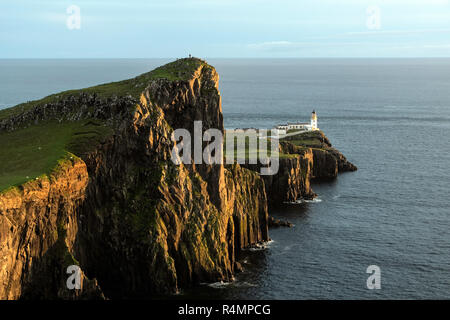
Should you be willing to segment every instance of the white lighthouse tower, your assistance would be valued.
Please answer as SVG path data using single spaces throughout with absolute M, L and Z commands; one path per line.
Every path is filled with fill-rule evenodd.
M 314 109 L 311 116 L 311 130 L 314 131 L 319 129 L 318 126 L 317 115 Z

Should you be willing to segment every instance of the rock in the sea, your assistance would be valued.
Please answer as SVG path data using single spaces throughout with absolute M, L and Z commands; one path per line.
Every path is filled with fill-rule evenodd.
M 270 216 L 269 219 L 269 227 L 293 227 L 293 224 L 287 221 L 278 219 L 275 218 Z
M 240 262 L 236 261 L 235 264 L 235 272 L 240 273 L 244 271 L 242 264 Z

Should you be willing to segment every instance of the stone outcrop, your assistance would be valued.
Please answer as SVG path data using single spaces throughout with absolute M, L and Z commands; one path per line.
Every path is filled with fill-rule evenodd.
M 335 179 L 339 173 L 350 171 L 356 171 L 357 167 L 347 160 L 345 156 L 335 148 L 333 148 L 331 143 L 321 130 L 303 134 L 299 137 L 307 138 L 303 144 L 297 145 L 288 140 L 282 140 L 280 143 L 280 152 L 292 155 L 302 155 L 312 153 L 312 158 L 310 161 L 311 166 L 309 174 L 311 179 L 320 180 Z M 292 139 L 296 139 L 295 135 Z
M 357 170 L 356 166 L 349 162 L 342 153 L 333 147 L 327 137 L 320 131 L 302 134 L 309 138 L 313 138 L 314 144 L 308 142 L 308 139 L 304 144 L 297 145 L 288 140 L 279 140 L 279 147 L 280 156 L 279 161 L 279 169 L 277 174 L 262 176 L 264 181 L 269 205 L 276 205 L 285 202 L 293 203 L 299 200 L 308 200 L 313 199 L 316 195 L 311 186 L 311 181 L 316 180 L 327 180 L 336 178 L 339 172 L 353 171 Z M 242 166 L 256 172 L 260 172 L 262 164 L 243 164 Z
M 293 224 L 287 221 L 274 218 L 275 217 L 269 217 L 269 226 L 272 227 L 293 227 Z
M 136 105 L 137 100 L 130 96 L 119 97 L 115 96 L 108 98 L 101 98 L 98 94 L 85 92 L 82 91 L 77 94 L 72 94 L 64 96 L 55 95 L 52 101 L 47 102 L 31 108 L 27 108 L 26 104 L 17 106 L 16 108 L 23 111 L 0 121 L 0 132 L 5 131 L 10 131 L 44 122 L 50 119 L 60 122 L 67 121 L 76 121 L 84 119 L 96 119 L 103 120 L 109 124 L 119 123 L 129 116 L 129 109 Z

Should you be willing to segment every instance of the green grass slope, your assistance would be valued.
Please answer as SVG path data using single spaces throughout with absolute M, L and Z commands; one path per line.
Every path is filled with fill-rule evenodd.
M 190 79 L 197 68 L 203 66 L 213 68 L 202 60 L 195 58 L 188 58 L 184 59 L 180 59 L 157 68 L 149 72 L 140 75 L 134 78 L 120 81 L 103 84 L 87 88 L 76 90 L 70 90 L 48 96 L 42 99 L 23 103 L 11 108 L 0 110 L 0 120 L 19 114 L 36 106 L 57 101 L 65 97 L 83 92 L 92 94 L 96 93 L 99 97 L 108 98 L 115 96 L 125 96 L 130 95 L 133 97 L 138 98 L 151 80 L 160 79 L 166 79 L 171 81 L 184 80 Z
M 68 152 L 79 155 L 87 151 L 94 146 L 104 137 L 111 133 L 112 129 L 94 121 L 80 121 L 74 122 L 61 123 L 51 122 L 33 126 L 11 132 L 0 134 L 0 191 L 8 188 L 12 186 L 16 186 L 40 176 L 44 174 L 49 174 L 57 164 L 59 159 L 64 158 Z
M 48 174 L 57 164 L 59 159 L 63 158 L 69 152 L 79 156 L 93 148 L 102 140 L 113 132 L 113 128 L 108 127 L 98 120 L 88 120 L 83 121 L 56 123 L 55 121 L 49 121 L 10 132 L 0 132 L 0 191 L 21 184 L 44 174 Z M 78 90 L 71 90 L 48 96 L 42 99 L 21 104 L 11 108 L 0 110 L 0 121 L 19 114 L 35 107 L 46 103 L 55 102 L 65 97 L 83 92 L 91 94 L 95 93 L 100 97 L 105 99 L 115 96 L 131 96 L 138 98 L 151 80 L 160 79 L 166 79 L 172 81 L 191 79 L 195 71 L 201 66 L 210 67 L 204 61 L 194 58 L 177 60 L 131 79 L 109 83 Z
M 280 140 L 294 144 L 296 146 L 309 148 L 324 149 L 328 148 L 331 145 L 327 137 L 323 133 L 322 131 L 319 130 L 315 131 L 309 131 L 294 135 L 283 138 Z M 291 133 L 293 132 L 288 132 Z

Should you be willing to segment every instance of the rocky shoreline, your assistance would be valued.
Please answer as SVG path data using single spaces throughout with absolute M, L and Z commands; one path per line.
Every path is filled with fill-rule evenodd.
M 95 119 L 112 128 L 113 133 L 102 138 L 100 142 L 77 154 L 68 154 L 49 175 L 0 192 L 0 299 L 97 299 L 170 294 L 202 282 L 230 281 L 242 268 L 236 258 L 241 250 L 269 240 L 269 226 L 290 224 L 268 217 L 271 203 L 313 198 L 315 194 L 310 187 L 310 180 L 334 178 L 339 172 L 357 170 L 325 137 L 320 147 L 299 147 L 287 142 L 281 142 L 280 150 L 292 157 L 280 160 L 279 174 L 272 176 L 260 176 L 257 166 L 241 165 L 174 164 L 170 159 L 174 143 L 170 138 L 174 128 L 184 128 L 193 133 L 193 122 L 201 120 L 205 129 L 214 128 L 223 131 L 223 118 L 218 83 L 219 77 L 214 68 L 197 59 L 186 59 L 168 65 L 168 70 L 187 70 L 188 76 L 176 80 L 164 78 L 150 79 L 138 96 L 126 95 L 107 98 L 82 90 L 25 108 L 19 105 L 7 118 L 0 118 L 0 134 L 51 121 L 66 122 Z M 66 270 L 69 265 L 78 265 L 82 271 L 82 290 L 66 289 Z M 139 86 L 145 77 L 130 82 Z

